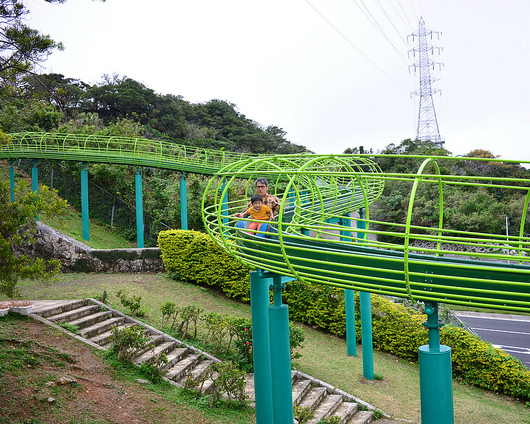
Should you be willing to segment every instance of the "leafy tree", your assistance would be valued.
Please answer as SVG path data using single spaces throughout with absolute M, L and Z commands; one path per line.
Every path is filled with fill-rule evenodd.
M 21 252 L 26 247 L 33 244 L 36 227 L 35 217 L 39 214 L 43 213 L 47 215 L 57 215 L 67 206 L 66 202 L 58 197 L 56 193 L 42 185 L 39 194 L 31 192 L 28 183 L 24 180 L 20 180 L 16 187 L 16 200 L 12 203 L 10 199 L 11 191 L 8 182 L 0 182 L 0 293 L 12 298 L 18 295 L 17 285 L 20 279 L 32 279 L 44 282 L 50 281 L 59 271 L 59 262 L 55 260 L 47 260 L 40 258 L 33 258 Z
M 2 0 L 0 4 L 0 74 L 4 80 L 8 85 L 16 79 L 17 75 L 31 72 L 38 63 L 43 61 L 56 49 L 63 50 L 63 45 L 54 41 L 48 35 L 44 35 L 24 24 L 23 18 L 30 12 L 20 0 Z M 62 2 L 57 0 L 45 0 L 50 3 L 57 2 Z

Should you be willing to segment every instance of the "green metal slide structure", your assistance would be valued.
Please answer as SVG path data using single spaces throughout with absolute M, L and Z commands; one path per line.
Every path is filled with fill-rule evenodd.
M 204 218 L 208 231 L 222 247 L 248 265 L 294 277 L 310 283 L 324 284 L 423 301 L 432 301 L 526 312 L 530 311 L 530 239 L 524 231 L 530 200 L 530 181 L 523 179 L 449 175 L 441 174 L 439 165 L 471 158 L 425 157 L 416 174 L 390 174 L 382 172 L 372 158 L 378 155 L 286 155 L 253 157 L 249 155 L 204 149 L 139 138 L 109 137 L 55 133 L 19 133 L 9 135 L 10 140 L 0 146 L 0 157 L 4 159 L 32 159 L 111 163 L 153 167 L 218 176 L 208 187 L 208 195 L 214 194 L 215 203 L 204 208 Z M 521 200 L 520 232 L 516 235 L 490 234 L 451 230 L 444 227 L 444 194 L 454 186 L 501 191 L 516 191 Z M 237 229 L 233 214 L 244 209 L 247 199 L 227 200 L 229 185 L 237 179 L 248 180 L 248 195 L 252 194 L 253 180 L 263 175 L 271 181 L 271 190 L 282 199 L 282 209 L 277 221 L 272 224 L 273 237 L 253 237 Z M 369 207 L 382 193 L 386 183 L 396 181 L 410 186 L 406 224 L 370 221 Z M 438 192 L 438 221 L 434 227 L 412 226 L 412 216 L 415 212 L 415 197 L 420 186 L 433 186 Z M 377 242 L 377 234 L 395 235 L 396 243 Z M 351 214 L 360 209 L 366 212 L 364 219 L 352 218 Z M 362 229 L 343 226 L 347 221 L 356 223 Z
M 313 155 L 304 157 L 294 156 L 279 156 L 267 158 L 251 158 L 228 165 L 216 174 L 225 178 L 226 183 L 210 184 L 207 190 L 215 197 L 214 205 L 204 208 L 208 231 L 221 246 L 248 265 L 291 276 L 309 283 L 327 284 L 342 288 L 407 298 L 415 301 L 438 302 L 525 312 L 530 312 L 530 238 L 523 232 L 530 199 L 530 180 L 448 175 L 440 174 L 438 162 L 463 160 L 463 158 L 425 158 L 416 174 L 385 174 L 367 157 L 342 155 L 330 156 Z M 444 193 L 456 186 L 467 186 L 473 190 L 517 190 L 521 205 L 521 227 L 518 235 L 488 234 L 452 230 L 444 227 Z M 222 206 L 230 184 L 236 179 L 252 180 L 262 175 L 276 182 L 276 190 L 280 193 L 282 207 L 277 221 L 271 223 L 270 237 L 251 236 L 235 226 L 239 220 L 232 215 L 244 209 L 246 201 L 236 200 Z M 378 231 L 370 229 L 377 223 L 369 218 L 369 205 L 378 199 L 388 181 L 397 181 L 410 187 L 406 224 L 378 222 Z M 431 185 L 437 193 L 438 222 L 435 227 L 412 226 L 416 195 L 421 185 Z M 376 235 L 383 233 L 394 236 L 395 243 L 378 242 Z M 361 208 L 366 212 L 366 219 L 351 218 L 350 214 Z M 345 228 L 340 220 L 355 220 L 360 228 Z

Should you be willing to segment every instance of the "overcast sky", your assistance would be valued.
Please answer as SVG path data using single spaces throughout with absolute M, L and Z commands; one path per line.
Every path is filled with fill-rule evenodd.
M 218 98 L 236 104 L 240 113 L 264 126 L 275 125 L 288 132 L 286 138 L 317 153 L 341 153 L 348 147 L 364 146 L 376 152 L 391 143 L 399 144 L 405 138 L 415 138 L 418 114 L 418 97 L 409 94 L 419 88 L 418 74 L 408 70 L 416 59 L 406 53 L 417 43 L 407 42 L 407 35 L 417 31 L 420 15 L 424 18 L 427 28 L 442 33 L 428 42 L 443 49 L 433 60 L 444 64 L 441 70 L 436 67 L 431 76 L 441 79 L 432 86 L 441 90 L 434 100 L 441 137 L 446 140 L 445 147 L 455 155 L 462 155 L 480 147 L 506 159 L 530 160 L 529 126 L 530 122 L 530 2 L 526 0 L 278 0 L 108 0 L 104 3 L 87 0 L 70 0 L 65 4 L 50 4 L 40 0 L 26 0 L 31 13 L 27 24 L 64 43 L 65 51 L 51 54 L 41 71 L 59 73 L 91 84 L 101 81 L 104 74 L 127 76 L 162 94 L 182 95 L 185 100 L 196 103 Z

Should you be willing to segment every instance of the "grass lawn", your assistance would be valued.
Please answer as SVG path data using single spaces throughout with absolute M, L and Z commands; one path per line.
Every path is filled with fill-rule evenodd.
M 366 381 L 362 376 L 362 350 L 358 345 L 358 357 L 347 356 L 345 340 L 304 326 L 305 338 L 304 348 L 300 350 L 302 357 L 293 362 L 293 366 L 301 371 L 320 379 L 358 397 L 395 417 L 418 423 L 421 415 L 418 365 L 406 362 L 384 353 L 374 352 L 374 371 L 382 376 L 383 380 Z M 196 286 L 171 280 L 164 274 L 155 275 L 139 274 L 63 274 L 56 283 L 47 287 L 25 282 L 21 287 L 24 297 L 35 299 L 69 299 L 93 297 L 107 291 L 112 306 L 126 312 L 115 295 L 121 288 L 128 296 L 135 295 L 143 297 L 141 303 L 147 314 L 145 321 L 159 327 L 161 320 L 160 307 L 169 300 L 180 306 L 194 304 L 209 312 L 216 312 L 233 316 L 250 317 L 250 306 L 230 300 L 221 295 Z M 530 406 L 515 402 L 506 397 L 455 382 L 454 387 L 455 424 L 530 423 Z

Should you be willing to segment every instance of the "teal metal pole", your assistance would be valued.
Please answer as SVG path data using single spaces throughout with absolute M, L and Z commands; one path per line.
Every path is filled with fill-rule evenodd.
M 360 292 L 360 301 L 361 323 L 362 348 L 363 358 L 363 374 L 366 379 L 370 380 L 374 379 L 373 347 L 372 330 L 371 301 L 370 293 L 364 292 Z
M 372 326 L 371 303 L 371 297 L 370 293 L 364 292 L 360 292 L 361 331 L 363 359 L 363 376 L 369 380 L 373 380 L 374 376 L 373 349 Z M 366 229 L 366 222 L 362 221 L 357 221 L 357 229 Z M 358 232 L 357 237 L 359 242 L 364 242 L 365 234 L 364 232 Z M 359 218 L 364 220 L 364 208 L 359 208 Z
M 13 161 L 9 161 L 10 163 L 10 199 L 12 203 L 15 201 L 15 197 L 14 190 L 15 188 L 14 171 Z
M 269 284 L 268 279 L 262 277 L 261 271 L 250 271 L 250 286 L 252 329 L 253 358 L 255 391 L 256 421 L 259 424 L 273 424 L 272 380 L 271 373 L 271 365 L 269 327 L 269 319 L 268 312 L 270 304 L 269 295 Z
M 85 167 L 86 164 L 83 161 L 82 165 L 83 167 L 81 173 L 81 198 L 82 220 L 82 236 L 85 241 L 90 241 L 89 220 L 89 207 L 88 184 L 88 174 Z
M 143 206 L 142 177 L 139 170 L 139 166 L 137 166 L 137 173 L 135 177 L 136 208 L 137 239 L 137 248 L 144 248 L 144 227 L 143 210 Z
M 438 304 L 435 302 L 427 302 L 425 306 L 425 311 L 428 318 L 423 324 L 428 330 L 429 334 L 429 345 L 419 346 L 420 388 L 421 410 L 421 422 L 432 424 L 454 424 L 454 416 L 452 386 L 452 375 L 451 352 L 450 346 L 440 345 L 440 335 L 439 331 L 443 324 L 439 322 L 438 315 Z
M 288 306 L 282 304 L 282 292 L 285 286 L 281 282 L 281 275 L 277 274 L 273 274 L 273 284 L 271 288 L 273 291 L 274 305 L 269 308 L 269 323 L 272 388 L 273 413 L 274 423 L 293 423 L 292 389 L 289 326 Z
M 346 328 L 347 354 L 351 356 L 357 356 L 356 330 L 355 325 L 355 309 L 354 290 L 349 289 L 345 289 L 344 293 L 345 295 L 345 304 Z
M 344 289 L 345 299 L 346 335 L 347 347 L 347 354 L 351 356 L 357 356 L 356 328 L 355 327 L 355 308 L 354 291 L 350 289 Z M 347 227 L 351 227 L 351 222 L 350 215 L 346 214 L 343 218 L 340 219 L 340 225 Z M 351 235 L 351 229 L 347 231 L 340 230 L 341 241 L 347 241 Z
M 187 189 L 185 177 L 185 173 L 182 171 L 181 175 L 180 190 L 181 217 L 181 230 L 188 230 L 188 226 L 187 205 Z
M 38 183 L 38 170 L 36 165 L 38 161 L 34 160 L 33 162 L 32 173 L 32 192 L 38 194 L 39 190 Z M 37 213 L 35 217 L 35 218 L 38 222 L 39 219 L 39 214 Z
M 221 209 L 221 214 L 226 217 L 228 217 L 228 195 L 226 192 L 223 197 Z M 222 185 L 222 189 L 223 193 L 226 187 L 226 183 L 224 179 L 223 178 Z M 228 218 L 223 218 L 222 222 L 223 222 L 224 226 L 228 224 Z

